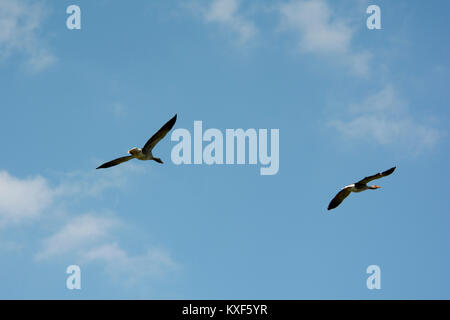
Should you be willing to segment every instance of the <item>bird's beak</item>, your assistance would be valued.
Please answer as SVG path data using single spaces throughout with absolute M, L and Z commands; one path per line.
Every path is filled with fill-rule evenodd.
M 374 187 L 378 189 L 379 188 L 381 188 L 381 186 L 375 185 Z

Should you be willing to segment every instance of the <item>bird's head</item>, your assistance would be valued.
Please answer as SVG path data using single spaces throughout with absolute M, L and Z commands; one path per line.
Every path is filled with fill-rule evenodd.
M 132 155 L 137 155 L 138 151 L 139 153 L 139 148 L 135 147 L 131 149 L 127 152 Z
M 373 185 L 368 188 L 370 189 L 376 189 L 381 188 L 381 187 L 377 185 Z

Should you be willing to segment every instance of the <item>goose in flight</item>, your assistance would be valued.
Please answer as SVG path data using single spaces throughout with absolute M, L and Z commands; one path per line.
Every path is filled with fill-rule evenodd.
M 142 149 L 135 147 L 127 152 L 131 155 L 127 156 L 121 157 L 105 163 L 95 169 L 108 168 L 117 165 L 135 158 L 139 160 L 153 160 L 159 163 L 163 163 L 161 159 L 157 158 L 152 155 L 152 150 L 160 140 L 164 138 L 167 133 L 171 130 L 175 123 L 177 118 L 177 114 L 171 119 L 156 132 L 146 143 Z
M 377 189 L 382 187 L 375 185 L 368 186 L 367 183 L 373 180 L 381 178 L 389 175 L 393 173 L 396 167 L 393 167 L 383 172 L 370 176 L 366 177 L 363 179 L 353 184 L 343 187 L 340 192 L 333 198 L 328 207 L 328 210 L 334 209 L 352 192 L 359 192 L 364 191 L 370 189 Z

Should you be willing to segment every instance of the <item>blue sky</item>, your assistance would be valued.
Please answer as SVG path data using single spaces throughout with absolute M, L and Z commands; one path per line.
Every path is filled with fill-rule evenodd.
M 450 52 L 448 23 L 450 8 L 448 1 L 315 1 L 297 0 L 252 2 L 231 0 L 197 1 L 50 1 L 0 0 L 0 143 L 3 151 L 0 172 L 0 298 L 63 299 L 377 299 L 450 298 L 450 217 L 447 204 L 449 149 L 448 141 Z M 174 165 L 171 160 L 171 149 L 177 144 L 167 136 L 154 151 L 166 163 L 132 161 L 110 169 L 94 170 L 99 164 L 125 154 L 131 147 L 144 145 L 148 138 L 177 112 L 176 127 L 193 131 L 194 120 L 203 120 L 203 128 L 280 129 L 280 167 L 277 175 L 261 176 L 257 165 Z M 383 188 L 350 196 L 341 206 L 330 212 L 325 209 L 340 187 L 396 165 L 395 174 L 376 182 Z M 82 290 L 66 289 L 66 267 L 75 264 L 81 266 Z M 81 30 L 66 29 L 66 8 L 74 3 L 81 8 Z M 381 267 L 381 290 L 366 289 L 366 269 L 370 264 Z M 381 9 L 381 30 L 367 30 L 367 5 L 376 3 Z

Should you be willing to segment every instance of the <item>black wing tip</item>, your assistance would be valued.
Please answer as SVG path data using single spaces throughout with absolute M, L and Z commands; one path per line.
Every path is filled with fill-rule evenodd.
M 110 162 L 113 162 L 111 161 L 109 162 L 104 163 L 96 168 L 96 169 L 100 169 L 109 168 L 112 166 Z
M 396 168 L 396 166 L 393 167 L 389 169 L 384 172 L 383 171 L 383 175 L 388 175 L 394 172 Z
M 167 122 L 166 127 L 170 128 L 169 129 L 169 130 L 172 129 L 172 128 L 174 125 L 177 119 L 177 114 L 176 114 Z
M 337 204 L 335 202 L 337 201 L 333 201 L 336 199 L 333 199 L 329 204 L 327 208 L 329 210 L 331 210 L 337 207 L 339 204 L 335 205 Z

